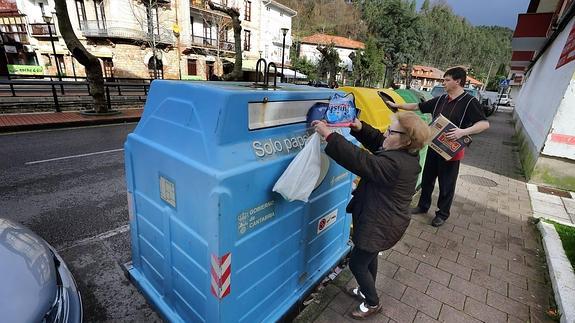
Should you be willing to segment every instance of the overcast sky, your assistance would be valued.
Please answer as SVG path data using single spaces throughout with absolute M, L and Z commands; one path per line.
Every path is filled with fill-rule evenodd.
M 514 30 L 517 20 L 518 13 L 526 13 L 530 0 L 446 0 L 456 14 L 465 18 L 473 25 L 494 25 L 508 27 Z M 417 8 L 419 10 L 424 0 L 417 0 Z M 433 3 L 438 0 L 430 0 Z

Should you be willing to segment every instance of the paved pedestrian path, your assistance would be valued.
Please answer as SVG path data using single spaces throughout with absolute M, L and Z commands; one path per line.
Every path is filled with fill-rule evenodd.
M 415 215 L 404 238 L 392 249 L 380 254 L 377 282 L 377 286 L 383 306 L 382 312 L 368 321 L 385 322 L 551 322 L 545 313 L 553 301 L 552 294 L 539 233 L 528 219 L 533 215 L 527 186 L 520 172 L 520 165 L 513 136 L 512 113 L 508 110 L 500 111 L 490 118 L 491 128 L 485 133 L 475 137 L 461 168 L 456 197 L 453 204 L 451 216 L 444 226 L 437 228 L 428 225 L 433 218 L 432 211 L 425 215 Z M 315 322 L 353 322 L 349 315 L 358 303 L 338 288 Z M 356 282 L 352 278 L 346 286 L 354 286 Z
M 114 123 L 139 121 L 143 109 L 139 108 L 133 109 L 122 109 L 120 114 L 105 116 L 88 116 L 80 114 L 78 111 L 56 112 L 33 113 L 11 114 L 0 114 L 0 132 L 5 132 L 29 130 L 34 130 L 46 128 L 55 128 L 91 125 L 97 124 Z

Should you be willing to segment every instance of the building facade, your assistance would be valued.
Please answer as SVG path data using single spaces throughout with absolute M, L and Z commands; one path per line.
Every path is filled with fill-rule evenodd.
M 235 54 L 234 37 L 230 17 L 223 13 L 210 9 L 205 0 L 67 0 L 68 14 L 76 35 L 88 51 L 100 59 L 106 77 L 127 78 L 208 79 L 214 76 L 221 76 L 226 69 L 231 70 Z M 56 75 L 58 64 L 62 73 L 68 76 L 84 76 L 84 68 L 71 56 L 60 35 L 58 22 L 55 13 L 53 0 L 0 0 L 11 4 L 11 14 L 19 17 L 22 21 L 9 20 L 24 27 L 0 25 L 6 36 L 7 31 L 25 29 L 20 40 L 26 40 L 20 48 L 22 53 L 29 53 L 27 58 L 22 54 L 15 55 L 4 65 L 17 65 L 36 66 L 42 70 L 39 74 Z M 285 52 L 289 53 L 291 24 L 291 19 L 296 12 L 274 1 L 255 0 L 251 1 L 213 0 L 216 5 L 238 8 L 242 26 L 242 55 L 247 60 L 246 69 L 250 69 L 250 59 L 255 60 L 264 54 L 270 60 L 280 63 L 277 34 L 283 28 L 288 29 Z M 4 21 L 0 13 L 0 22 Z M 22 59 L 16 60 L 16 55 Z
M 575 191 L 575 35 L 575 0 L 531 0 L 527 13 L 519 15 L 512 42 L 513 52 L 511 62 L 512 95 L 516 104 L 514 115 L 516 123 L 516 131 L 520 140 L 520 155 L 524 171 L 531 182 L 555 186 Z
M 333 44 L 336 51 L 338 52 L 340 60 L 340 67 L 346 72 L 340 73 L 336 76 L 336 80 L 342 83 L 346 83 L 346 75 L 350 75 L 353 70 L 353 64 L 350 55 L 359 50 L 363 50 L 366 45 L 362 42 L 339 36 L 320 34 L 313 34 L 315 35 L 308 36 L 301 39 L 299 51 L 299 57 L 304 58 L 313 63 L 316 64 L 321 60 L 321 54 L 317 49 L 318 46 L 325 46 Z

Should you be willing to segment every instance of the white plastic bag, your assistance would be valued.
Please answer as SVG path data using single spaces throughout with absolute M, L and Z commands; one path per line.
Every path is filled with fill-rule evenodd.
M 321 162 L 321 153 L 320 138 L 318 134 L 314 133 L 306 142 L 305 146 L 295 157 L 273 187 L 273 191 L 281 194 L 288 201 L 300 200 L 306 203 L 320 176 Z

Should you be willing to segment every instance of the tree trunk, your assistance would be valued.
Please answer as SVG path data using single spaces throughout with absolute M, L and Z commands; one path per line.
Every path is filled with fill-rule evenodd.
M 228 15 L 232 20 L 232 24 L 234 32 L 235 54 L 235 59 L 234 68 L 232 72 L 223 76 L 223 79 L 227 81 L 232 80 L 239 81 L 243 79 L 242 62 L 241 32 L 242 31 L 241 22 L 239 18 L 240 14 L 239 10 L 237 8 L 223 7 L 219 5 L 214 4 L 212 1 L 208 1 L 208 4 L 211 10 L 219 11 Z
M 99 59 L 88 52 L 76 36 L 70 21 L 66 3 L 66 0 L 55 0 L 56 13 L 58 20 L 60 32 L 68 48 L 72 55 L 79 63 L 85 67 L 88 82 L 90 86 L 90 94 L 94 100 L 94 109 L 96 113 L 103 113 L 108 112 L 108 107 L 106 103 L 106 99 L 104 85 L 104 80 Z

